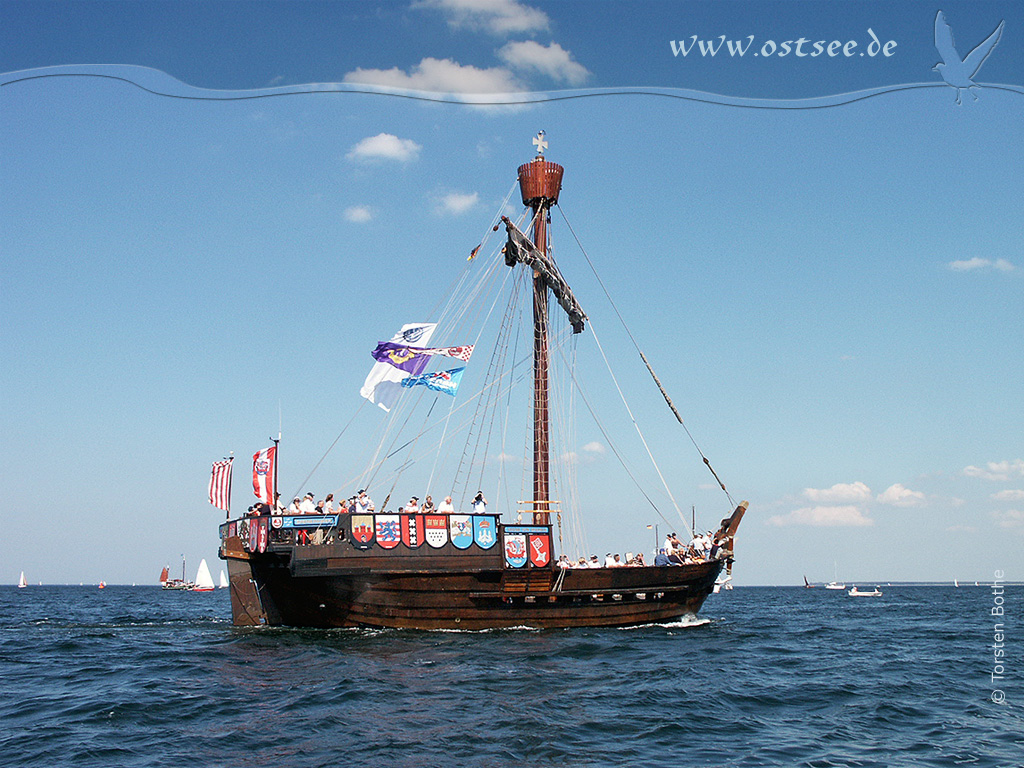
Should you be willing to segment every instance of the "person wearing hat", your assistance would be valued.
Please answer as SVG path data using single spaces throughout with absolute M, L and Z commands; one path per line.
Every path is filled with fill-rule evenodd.
M 420 510 L 418 502 L 418 497 L 412 497 L 403 510 L 405 514 L 413 515 L 414 514 L 419 514 Z
M 300 514 L 313 514 L 315 511 L 315 507 L 314 498 L 312 493 L 307 493 L 301 501 L 299 506 Z
M 597 555 L 592 555 L 588 564 L 588 568 L 600 568 L 601 566 L 599 561 Z
M 375 507 L 372 501 L 364 489 L 360 489 L 356 501 L 355 510 L 357 514 L 367 514 L 374 511 Z

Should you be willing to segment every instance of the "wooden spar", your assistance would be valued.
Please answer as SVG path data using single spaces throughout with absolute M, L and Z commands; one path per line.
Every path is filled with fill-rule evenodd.
M 533 309 L 534 325 L 534 495 L 535 502 L 534 525 L 548 525 L 550 521 L 549 504 L 550 472 L 549 358 L 548 343 L 548 288 L 544 277 L 535 268 Z M 534 160 L 519 167 L 518 174 L 523 203 L 533 210 L 532 240 L 536 248 L 547 256 L 547 221 L 549 208 L 557 202 L 564 170 L 561 166 L 547 161 L 539 154 Z M 546 146 L 542 135 L 535 140 L 541 153 Z

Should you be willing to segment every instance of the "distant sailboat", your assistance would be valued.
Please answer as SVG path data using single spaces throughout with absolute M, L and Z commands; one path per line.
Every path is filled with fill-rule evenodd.
M 165 566 L 162 570 L 159 578 L 159 582 L 162 586 L 166 585 L 169 578 L 169 567 Z
M 106 587 L 106 585 L 104 581 L 100 581 L 98 587 L 100 589 L 105 589 Z
M 227 588 L 229 585 L 226 575 L 223 569 L 222 569 L 220 574 L 220 578 L 219 587 L 222 588 Z
M 202 559 L 198 569 L 195 584 L 191 591 L 213 591 L 215 587 L 212 576 L 205 559 Z
M 846 588 L 845 583 L 839 583 L 837 573 L 838 573 L 837 564 L 834 560 L 834 573 L 835 577 L 833 581 L 825 585 L 825 589 L 832 590 L 845 590 Z
M 959 586 L 958 580 L 956 579 L 954 579 L 954 587 L 958 588 Z
M 18 586 L 20 588 L 24 588 L 28 586 L 26 578 L 23 570 L 20 575 Z
M 804 587 L 807 588 L 812 588 L 816 585 L 809 583 L 806 577 L 806 576 L 803 577 L 804 581 Z

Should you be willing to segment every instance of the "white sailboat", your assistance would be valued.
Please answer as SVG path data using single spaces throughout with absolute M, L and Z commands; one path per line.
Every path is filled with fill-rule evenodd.
M 213 591 L 215 587 L 212 576 L 205 559 L 202 559 L 198 569 L 195 584 L 191 591 Z
M 223 568 L 220 573 L 220 577 L 219 586 L 221 588 L 226 588 L 230 586 Z
M 839 583 L 837 573 L 838 573 L 837 564 L 834 560 L 834 575 L 835 577 L 833 581 L 825 585 L 825 589 L 830 590 L 846 590 L 846 583 Z
M 20 588 L 24 588 L 28 586 L 26 578 L 23 570 L 20 575 L 18 586 Z

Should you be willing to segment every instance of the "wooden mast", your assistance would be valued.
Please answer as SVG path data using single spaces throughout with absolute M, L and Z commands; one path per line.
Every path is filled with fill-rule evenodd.
M 533 515 L 535 525 L 548 525 L 550 521 L 550 443 L 548 317 L 548 289 L 544 278 L 535 269 L 533 310 L 534 322 L 534 470 Z M 557 203 L 564 168 L 544 159 L 543 152 L 548 146 L 542 130 L 533 141 L 539 152 L 534 160 L 519 167 L 518 176 L 523 203 L 533 210 L 532 240 L 536 248 L 547 256 L 547 221 L 550 207 Z

